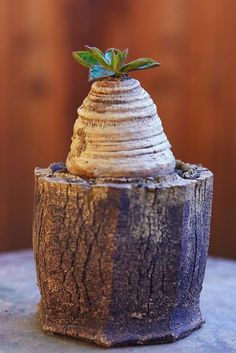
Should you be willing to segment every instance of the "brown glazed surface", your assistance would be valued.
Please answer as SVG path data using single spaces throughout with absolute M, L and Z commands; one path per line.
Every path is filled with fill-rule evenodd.
M 173 172 L 175 165 L 175 160 L 170 148 L 170 144 L 163 130 L 161 121 L 157 114 L 157 108 L 150 96 L 140 85 L 139 81 L 132 78 L 109 78 L 92 84 L 91 90 L 78 110 L 78 118 L 75 123 L 71 147 L 66 163 L 67 168 L 70 173 L 84 177 L 142 177 L 164 175 Z

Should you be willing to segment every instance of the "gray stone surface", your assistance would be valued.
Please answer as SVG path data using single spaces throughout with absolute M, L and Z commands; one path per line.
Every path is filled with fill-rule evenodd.
M 174 343 L 161 345 L 107 349 L 84 343 L 78 340 L 59 336 L 49 336 L 43 333 L 40 327 L 36 314 L 36 307 L 39 300 L 39 293 L 36 284 L 35 269 L 31 250 L 22 252 L 10 253 L 0 255 L 0 353 L 80 353 L 105 352 L 126 353 L 130 352 L 145 353 L 173 353 L 231 353 L 236 352 L 236 261 L 212 258 L 209 259 L 201 299 L 201 307 L 206 323 L 201 329 L 193 333 L 188 337 Z

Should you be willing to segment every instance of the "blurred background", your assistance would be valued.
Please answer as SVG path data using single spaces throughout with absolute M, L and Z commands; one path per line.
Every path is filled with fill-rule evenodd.
M 172 145 L 176 158 L 190 162 L 201 163 L 215 173 L 215 187 L 210 251 L 212 255 L 236 258 L 235 210 L 236 196 L 236 67 L 236 0 L 112 0 L 0 0 L 0 160 L 0 252 L 31 247 L 31 236 L 33 201 L 33 170 L 35 166 L 47 167 L 52 161 L 65 161 L 68 151 L 77 109 L 91 87 L 87 82 L 88 70 L 75 62 L 71 55 L 71 50 L 83 50 L 84 44 L 94 45 L 104 50 L 110 47 L 129 48 L 129 60 L 144 56 L 153 57 L 161 63 L 161 68 L 132 74 L 139 80 L 155 101 L 166 132 Z

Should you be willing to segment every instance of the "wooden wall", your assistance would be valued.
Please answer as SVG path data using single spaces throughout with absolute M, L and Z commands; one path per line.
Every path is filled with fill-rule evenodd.
M 38 166 L 47 166 L 53 161 L 65 160 L 69 145 L 73 123 L 76 117 L 76 109 L 89 89 L 86 70 L 73 61 L 70 51 L 83 48 L 84 43 L 100 47 L 104 50 L 108 47 L 130 48 L 130 59 L 140 56 L 148 56 L 158 59 L 162 66 L 152 71 L 135 74 L 155 100 L 166 131 L 172 144 L 175 156 L 185 161 L 200 162 L 215 172 L 215 193 L 213 215 L 211 245 L 211 254 L 236 258 L 235 216 L 236 140 L 236 76 L 235 72 L 236 54 L 235 38 L 236 32 L 236 0 L 144 0 L 79 0 L 11 0 L 1 0 L 0 5 L 0 117 L 1 124 L 0 135 L 0 163 L 1 167 L 0 200 L 0 251 L 31 247 L 31 232 L 33 193 L 33 167 Z

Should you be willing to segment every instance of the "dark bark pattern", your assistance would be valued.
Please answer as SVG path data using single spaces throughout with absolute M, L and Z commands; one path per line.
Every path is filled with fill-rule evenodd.
M 35 207 L 33 233 L 33 242 L 39 287 L 41 292 L 40 317 L 43 329 L 50 333 L 61 333 L 89 340 L 104 346 L 174 341 L 188 334 L 203 323 L 199 307 L 199 300 L 205 269 L 209 239 L 213 176 L 208 170 L 200 168 L 199 178 L 195 180 L 182 179 L 177 173 L 157 179 L 129 180 L 85 180 L 60 171 L 51 174 L 45 169 L 38 169 L 36 170 L 35 193 Z

